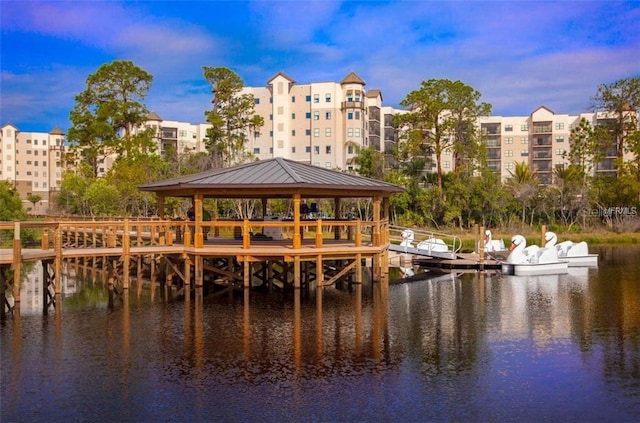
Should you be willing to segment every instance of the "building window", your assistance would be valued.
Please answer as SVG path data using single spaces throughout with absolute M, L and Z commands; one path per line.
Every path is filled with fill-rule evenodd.
M 558 156 L 562 156 L 564 153 L 564 149 L 560 148 L 556 149 L 556 155 Z
M 557 136 L 556 138 L 556 142 L 561 143 L 565 142 L 564 141 L 564 136 Z
M 45 146 L 47 145 L 47 141 L 45 140 L 43 140 L 42 145 Z
M 257 155 L 258 154 L 260 154 L 260 148 L 254 148 L 253 153 Z
M 291 115 L 291 119 L 294 120 L 295 118 L 295 113 L 292 113 Z
M 509 162 L 505 164 L 505 168 L 509 170 L 512 170 L 514 167 L 513 162 Z
M 522 124 L 521 127 L 521 131 L 526 132 L 528 131 L 528 124 Z
M 296 135 L 296 133 L 295 129 L 291 131 L 291 135 L 294 136 Z
M 347 119 L 349 120 L 353 120 L 353 112 L 348 112 L 347 115 Z
M 331 120 L 331 111 L 326 111 L 325 114 L 325 119 L 327 120 Z
M 332 168 L 331 162 L 327 162 L 326 161 L 325 166 L 327 169 L 331 169 L 331 166 Z
M 360 137 L 360 128 L 355 128 L 354 137 Z
M 564 130 L 564 123 L 562 122 L 558 122 L 556 123 L 555 124 L 555 129 L 558 130 Z
M 291 98 L 291 102 L 294 103 L 295 103 L 295 96 L 292 96 Z
M 270 147 L 269 149 L 269 153 L 272 154 L 273 154 L 273 147 Z
M 284 141 L 282 140 L 278 140 L 277 145 L 278 148 L 281 149 L 284 147 Z
M 319 112 L 317 111 L 316 110 L 313 114 L 313 119 L 315 120 L 319 120 Z
M 311 130 L 310 129 L 306 129 L 305 131 L 305 135 L 308 136 L 312 135 L 311 134 Z
M 314 103 L 319 103 L 319 94 L 314 94 Z
M 528 152 L 527 150 L 523 150 L 522 152 L 521 150 L 521 157 L 526 157 L 528 156 Z
M 327 137 L 331 137 L 331 128 L 326 128 L 325 131 L 325 136 Z
M 513 151 L 511 150 L 506 150 L 505 153 L 505 157 L 513 157 Z
M 314 154 L 319 154 L 320 151 L 320 147 L 317 145 L 315 145 L 314 148 Z
M 331 145 L 327 145 L 325 148 L 325 153 L 327 154 L 331 154 Z
M 258 138 L 261 137 L 261 132 L 257 131 L 254 131 L 254 138 Z
M 320 129 L 318 128 L 314 128 L 314 137 L 319 137 L 320 135 Z
M 310 153 L 311 151 L 311 147 L 309 146 L 305 146 L 305 151 L 306 153 Z
M 269 136 L 272 137 L 273 137 L 273 132 L 271 129 L 269 132 Z
M 528 137 L 522 137 L 521 139 L 521 143 L 524 144 L 528 144 L 529 140 L 528 141 Z
M 273 114 L 270 114 L 269 116 L 269 120 L 273 120 Z
M 513 125 L 505 125 L 504 127 L 504 131 L 507 132 L 512 132 L 513 130 Z
M 258 105 L 259 103 L 260 105 L 260 99 L 258 98 L 254 98 L 254 104 Z
M 310 119 L 311 117 L 311 112 L 306 112 L 306 115 L 305 115 L 307 119 Z
M 307 102 L 311 102 L 311 97 L 312 96 L 308 95 L 305 97 L 306 101 Z
M 513 142 L 513 138 L 511 137 L 506 137 L 505 140 L 505 144 L 512 144 Z
M 347 131 L 347 136 L 349 137 L 353 137 L 353 128 L 348 128 Z
M 325 96 L 325 101 L 326 103 L 330 103 L 331 101 L 331 94 L 329 93 L 328 92 Z
M 355 118 L 356 120 L 360 120 L 360 111 L 356 111 L 355 114 Z
M 353 154 L 354 149 L 352 145 L 349 145 L 347 148 L 348 155 L 349 154 Z
M 292 153 L 295 154 L 296 152 L 296 148 L 294 145 L 292 148 Z
M 449 169 L 451 165 L 450 162 L 451 161 L 444 161 L 443 164 L 443 168 L 448 169 Z

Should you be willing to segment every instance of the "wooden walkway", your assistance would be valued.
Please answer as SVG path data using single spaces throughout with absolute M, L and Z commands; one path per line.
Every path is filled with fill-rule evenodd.
M 230 287 L 249 288 L 260 280 L 264 283 L 275 283 L 284 289 L 308 288 L 311 284 L 319 288 L 344 282 L 362 284 L 362 264 L 370 263 L 373 282 L 388 282 L 388 237 L 383 231 L 371 236 L 363 233 L 363 228 L 372 226 L 371 222 L 349 221 L 323 221 L 319 220 L 296 226 L 287 222 L 280 223 L 290 236 L 280 239 L 269 239 L 264 236 L 254 236 L 266 227 L 274 227 L 274 222 L 250 221 L 225 221 L 207 222 L 194 227 L 191 222 L 177 221 L 135 221 L 13 222 L 0 222 L 0 230 L 13 233 L 13 248 L 0 249 L 0 297 L 9 291 L 18 302 L 23 263 L 41 261 L 44 269 L 44 291 L 61 294 L 62 262 L 90 263 L 91 268 L 99 267 L 108 274 L 110 288 L 125 290 L 130 288 L 130 278 L 140 279 L 143 274 L 151 279 L 178 285 L 182 291 L 195 287 L 202 287 L 206 280 L 222 281 Z M 41 231 L 41 248 L 31 246 L 23 248 L 21 237 L 26 229 Z M 299 230 L 299 236 L 291 236 L 291 229 Z M 379 221 L 376 228 L 384 227 L 387 221 Z M 221 236 L 208 238 L 207 232 Z

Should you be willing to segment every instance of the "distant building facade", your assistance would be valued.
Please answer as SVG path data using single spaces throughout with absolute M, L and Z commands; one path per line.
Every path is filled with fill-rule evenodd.
M 384 154 L 387 168 L 394 166 L 392 152 L 401 141 L 393 120 L 394 116 L 407 111 L 383 105 L 382 91 L 375 89 L 366 90 L 364 81 L 353 71 L 339 82 L 315 82 L 300 84 L 281 71 L 260 87 L 244 87 L 241 93 L 252 94 L 255 102 L 255 113 L 263 117 L 264 125 L 248 133 L 246 148 L 257 159 L 280 157 L 328 168 L 354 171 L 358 169 L 354 161 L 359 149 L 372 147 Z M 577 115 L 559 114 L 542 105 L 527 116 L 492 116 L 479 118 L 477 123 L 487 147 L 488 167 L 504 180 L 510 177 L 516 162 L 525 162 L 534 170 L 542 184 L 553 184 L 553 171 L 557 165 L 569 164 L 564 153 L 570 149 L 570 132 L 584 117 L 593 127 L 611 122 L 614 116 L 607 112 L 582 113 Z M 16 188 L 31 214 L 47 213 L 53 195 L 60 187 L 65 158 L 64 133 L 56 127 L 50 133 L 22 132 L 10 123 L 0 127 L 0 179 L 10 181 Z M 192 123 L 163 119 L 152 111 L 144 127 L 154 129 L 156 153 L 165 157 L 205 152 L 208 123 Z M 616 172 L 615 161 L 619 156 L 631 161 L 631 153 L 623 153 L 613 147 L 606 150 L 604 159 L 593 165 L 594 173 L 605 174 Z M 115 160 L 115 155 L 106 155 L 98 159 L 97 176 L 104 176 Z M 441 156 L 443 172 L 450 172 L 456 168 L 452 151 L 445 151 Z M 436 173 L 434 156 L 423 172 Z M 42 197 L 35 205 L 26 199 L 31 194 Z
M 60 188 L 62 178 L 65 134 L 57 127 L 48 133 L 40 132 L 23 132 L 11 124 L 5 124 L 0 129 L 0 179 L 12 183 L 20 195 L 25 209 L 32 215 L 42 215 L 47 213 L 54 195 Z M 28 200 L 38 195 L 41 199 L 34 203 Z
M 584 113 L 577 115 L 557 114 L 545 106 L 540 106 L 528 116 L 491 116 L 478 119 L 478 123 L 485 140 L 488 156 L 488 167 L 493 171 L 500 174 L 502 181 L 510 177 L 516 162 L 525 162 L 535 171 L 541 183 L 546 184 L 553 184 L 553 170 L 559 165 L 569 165 L 564 152 L 570 151 L 570 140 L 571 130 L 578 125 L 582 119 L 586 120 L 594 127 L 605 124 L 607 120 L 613 119 L 611 114 L 606 112 Z M 619 153 L 613 146 L 605 151 L 603 160 L 593 164 L 593 172 L 597 174 L 615 174 L 616 170 L 614 162 Z M 626 160 L 632 159 L 629 153 L 620 155 Z

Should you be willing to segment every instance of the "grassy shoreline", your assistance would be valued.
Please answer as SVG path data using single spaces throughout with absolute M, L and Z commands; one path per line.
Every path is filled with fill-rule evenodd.
M 595 230 L 590 232 L 554 231 L 558 238 L 558 242 L 569 240 L 576 242 L 584 241 L 591 245 L 640 245 L 640 232 L 628 233 L 618 233 L 601 230 Z M 503 239 L 506 247 L 508 246 L 513 235 L 519 234 L 525 237 L 528 245 L 534 244 L 541 245 L 543 235 L 541 230 L 516 230 L 510 231 L 499 229 L 492 229 L 492 240 Z M 466 251 L 473 251 L 475 243 L 475 235 L 470 231 L 458 231 L 447 232 L 458 237 L 462 240 L 462 249 Z

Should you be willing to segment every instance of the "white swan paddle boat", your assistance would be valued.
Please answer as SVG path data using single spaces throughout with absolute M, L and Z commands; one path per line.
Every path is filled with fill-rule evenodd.
M 505 246 L 503 239 L 493 240 L 492 238 L 492 234 L 491 230 L 485 230 L 484 252 L 493 252 L 506 251 L 507 249 Z
M 557 235 L 553 232 L 546 232 L 545 235 L 546 247 L 554 247 L 557 251 L 559 259 L 568 261 L 568 267 L 598 267 L 598 254 L 590 254 L 588 250 L 588 245 L 585 241 L 580 242 L 564 241 L 560 243 L 557 243 Z
M 519 276 L 536 275 L 559 274 L 568 273 L 568 261 L 559 259 L 557 251 L 554 247 L 542 247 L 534 246 L 526 247 L 526 239 L 521 235 L 514 235 L 511 240 L 510 253 L 506 260 L 502 262 L 502 274 Z
M 432 236 L 419 242 L 414 248 L 413 244 L 415 237 L 414 232 L 410 229 L 406 229 L 401 233 L 402 241 L 400 245 L 401 249 L 404 253 L 423 255 L 439 258 L 451 259 L 455 258 L 455 252 L 449 249 L 449 247 L 444 240 Z

